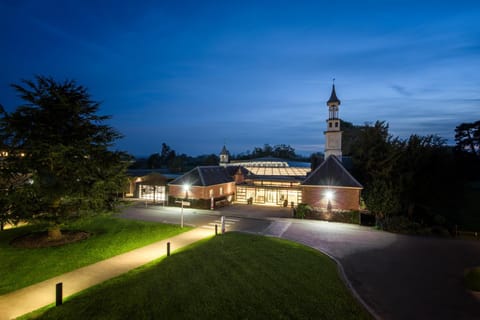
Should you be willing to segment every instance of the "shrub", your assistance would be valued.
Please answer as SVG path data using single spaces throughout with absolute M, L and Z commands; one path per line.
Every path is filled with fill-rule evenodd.
M 381 229 L 393 232 L 406 233 L 419 233 L 421 226 L 419 223 L 410 220 L 406 217 L 402 216 L 391 216 L 381 219 L 377 220 L 377 226 Z
M 479 267 L 468 270 L 465 275 L 465 283 L 468 289 L 475 291 L 480 291 L 480 267 Z
M 312 207 L 307 204 L 303 203 L 300 203 L 294 211 L 294 217 L 296 218 L 303 219 L 307 216 L 310 216 L 312 213 Z

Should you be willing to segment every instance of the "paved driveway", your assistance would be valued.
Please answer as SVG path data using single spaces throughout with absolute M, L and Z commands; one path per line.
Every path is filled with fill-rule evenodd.
M 218 215 L 229 216 L 233 224 L 228 229 L 279 237 L 299 242 L 320 250 L 332 256 L 340 262 L 347 277 L 354 289 L 367 304 L 383 319 L 480 319 L 480 299 L 476 298 L 465 289 L 462 282 L 465 268 L 480 265 L 480 241 L 466 241 L 451 239 L 398 235 L 354 225 L 316 221 L 290 219 L 291 211 L 287 208 L 279 208 L 252 206 L 232 206 L 213 211 L 187 210 L 186 221 L 191 224 L 212 223 L 218 222 Z M 124 214 L 129 217 L 161 221 L 169 217 L 178 222 L 178 209 L 156 210 L 154 208 L 136 211 L 132 209 Z
M 383 319 L 480 319 L 480 301 L 465 289 L 462 282 L 465 268 L 480 265 L 480 242 L 412 236 L 398 235 L 374 230 L 370 228 L 345 224 L 316 221 L 301 221 L 289 219 L 286 221 L 277 220 L 264 234 L 281 237 L 287 239 L 300 242 L 323 251 L 336 258 L 342 265 L 346 276 L 362 299 Z

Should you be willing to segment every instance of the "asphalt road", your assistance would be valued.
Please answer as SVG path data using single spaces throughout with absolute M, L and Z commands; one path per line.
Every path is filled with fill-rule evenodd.
M 216 224 L 219 233 L 221 229 L 221 215 L 225 216 L 226 231 L 235 231 L 261 233 L 270 225 L 270 221 L 263 219 L 269 215 L 264 215 L 259 218 L 244 216 L 237 210 L 224 209 L 223 211 L 217 210 L 213 211 L 207 210 L 184 208 L 183 211 L 184 226 L 209 228 L 214 230 Z M 148 221 L 154 221 L 171 224 L 181 224 L 181 208 L 173 207 L 165 207 L 161 205 L 150 205 L 146 206 L 142 203 L 138 203 L 133 206 L 123 209 L 121 217 Z
M 467 291 L 463 285 L 463 275 L 467 267 L 480 266 L 480 241 L 471 241 L 400 235 L 375 230 L 371 228 L 339 223 L 290 219 L 291 211 L 287 208 L 278 208 L 251 206 L 231 206 L 215 211 L 191 209 L 184 209 L 185 224 L 195 226 L 212 227 L 220 222 L 220 215 L 226 215 L 227 229 L 284 238 L 308 245 L 330 255 L 340 263 L 349 282 L 361 298 L 375 313 L 380 319 L 480 319 L 480 298 Z M 180 208 L 147 207 L 138 206 L 125 209 L 123 217 L 180 224 Z

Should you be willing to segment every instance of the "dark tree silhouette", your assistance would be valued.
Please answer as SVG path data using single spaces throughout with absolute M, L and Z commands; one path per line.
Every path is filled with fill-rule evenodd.
M 110 116 L 98 115 L 99 103 L 92 100 L 86 88 L 70 80 L 59 82 L 50 77 L 36 76 L 34 80 L 23 80 L 21 85 L 15 84 L 11 85 L 25 102 L 12 113 L 3 117 L 3 128 L 9 137 L 8 144 L 12 151 L 9 157 L 9 167 L 18 173 L 29 177 L 29 182 L 12 194 L 12 199 L 22 199 L 21 203 L 16 202 L 14 209 L 22 218 L 31 221 L 49 222 L 50 237 L 56 238 L 61 237 L 60 227 L 62 223 L 82 216 L 110 208 L 116 192 L 121 191 L 125 181 L 125 170 L 128 156 L 124 153 L 111 151 L 110 147 L 122 136 L 105 122 Z

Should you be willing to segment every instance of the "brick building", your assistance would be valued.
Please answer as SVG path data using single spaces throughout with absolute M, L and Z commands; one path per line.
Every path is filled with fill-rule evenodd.
M 311 173 L 310 167 L 275 158 L 266 158 L 237 162 L 230 162 L 228 152 L 225 146 L 221 149 L 219 166 L 198 167 L 169 183 L 169 199 L 173 200 L 186 198 L 196 201 L 204 207 L 209 206 L 214 207 L 235 201 L 240 203 L 288 206 L 305 203 L 321 211 L 329 211 L 356 210 L 360 209 L 360 197 L 363 187 L 348 171 L 342 163 L 342 132 L 340 127 L 339 108 L 341 103 L 336 94 L 334 84 L 327 104 L 328 110 L 327 129 L 324 133 L 326 138 L 325 147 L 325 161 Z

